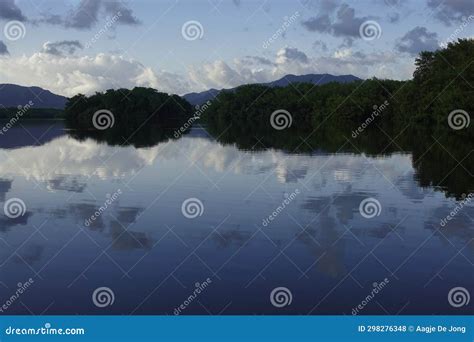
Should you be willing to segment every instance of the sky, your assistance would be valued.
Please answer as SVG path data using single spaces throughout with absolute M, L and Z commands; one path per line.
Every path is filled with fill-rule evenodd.
M 474 0 L 362 0 L 356 1 L 322 0 L 115 0 L 78 0 L 70 1 L 0 0 L 0 83 L 11 83 L 28 86 L 39 86 L 61 95 L 90 94 L 112 88 L 152 87 L 165 92 L 180 94 L 216 88 L 230 88 L 243 84 L 274 81 L 288 74 L 328 73 L 336 75 L 351 74 L 363 78 L 410 79 L 414 70 L 414 60 L 421 50 L 433 51 L 458 38 L 474 37 Z

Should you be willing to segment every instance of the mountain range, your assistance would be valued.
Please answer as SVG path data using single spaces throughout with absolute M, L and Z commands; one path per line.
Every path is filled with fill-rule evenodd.
M 58 95 L 39 87 L 29 87 L 10 84 L 0 84 L 0 108 L 4 107 L 9 108 L 27 105 L 31 100 L 33 103 L 33 108 L 63 109 L 68 99 L 64 96 Z
M 0 108 L 4 107 L 9 108 L 27 105 L 31 100 L 34 104 L 33 108 L 64 109 L 66 103 L 69 98 L 55 94 L 49 91 L 39 87 L 29 87 L 11 84 L 0 84 Z M 327 74 L 321 74 L 293 75 L 289 74 L 275 81 L 261 84 L 273 87 L 281 87 L 296 83 L 311 83 L 316 85 L 320 85 L 332 82 L 346 83 L 361 80 L 357 77 L 352 75 L 344 75 L 338 76 Z M 231 91 L 237 88 L 225 89 L 220 90 L 212 88 L 206 91 L 189 93 L 181 96 L 193 105 L 200 105 L 205 102 L 213 99 L 223 90 Z
M 272 87 L 282 87 L 297 83 L 309 83 L 317 85 L 321 85 L 332 82 L 347 83 L 362 80 L 354 75 L 343 75 L 337 76 L 329 74 L 318 74 L 296 75 L 288 74 L 280 79 L 266 83 L 260 83 L 260 84 Z M 193 105 L 200 105 L 205 102 L 213 99 L 223 90 L 231 91 L 237 88 L 224 89 L 220 90 L 212 88 L 206 91 L 196 93 L 195 92 L 181 96 Z

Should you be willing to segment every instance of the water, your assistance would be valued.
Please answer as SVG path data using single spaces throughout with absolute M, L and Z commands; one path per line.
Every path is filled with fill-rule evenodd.
M 259 147 L 251 150 L 234 143 L 219 143 L 205 128 L 197 127 L 184 137 L 161 142 L 151 147 L 113 146 L 89 138 L 75 139 L 58 123 L 45 122 L 14 127 L 4 136 L 0 136 L 0 199 L 2 206 L 8 199 L 19 198 L 26 204 L 26 214 L 17 218 L 0 217 L 0 297 L 5 304 L 17 289 L 17 283 L 33 282 L 2 314 L 174 314 L 179 306 L 181 314 L 349 314 L 366 299 L 359 314 L 472 314 L 472 303 L 455 309 L 449 302 L 448 292 L 459 285 L 473 293 L 473 203 L 466 204 L 444 228 L 440 221 L 462 202 L 461 192 L 472 192 L 472 155 L 460 164 L 426 148 L 421 153 L 400 148 L 368 154 L 351 151 L 314 148 L 308 153 L 289 153 L 282 149 Z M 203 215 L 187 219 L 182 212 L 182 203 L 189 198 L 198 198 L 203 204 Z M 291 292 L 292 302 L 283 307 L 273 306 L 269 295 L 276 287 L 285 287 Z M 114 295 L 113 305 L 99 307 L 93 303 L 93 291 L 100 287 L 109 287 Z M 380 214 L 370 219 L 362 216 L 358 206 L 365 198 L 375 198 L 380 204 Z M 455 166 L 448 177 L 437 177 L 436 173 L 448 164 Z M 108 199 L 111 204 L 93 222 L 89 219 Z M 374 284 L 382 289 L 367 301 L 366 297 L 374 292 Z M 191 300 L 197 282 L 202 290 Z

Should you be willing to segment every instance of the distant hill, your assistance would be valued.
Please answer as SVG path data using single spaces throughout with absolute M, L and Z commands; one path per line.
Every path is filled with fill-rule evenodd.
M 343 75 L 337 76 L 329 74 L 318 74 L 296 75 L 288 74 L 280 79 L 272 82 L 266 83 L 266 85 L 273 86 L 283 87 L 293 83 L 311 83 L 316 85 L 320 85 L 333 82 L 343 83 L 347 83 L 362 80 L 356 76 L 350 75 Z
M 64 109 L 66 103 L 68 99 L 66 97 L 55 94 L 39 87 L 28 87 L 11 84 L 0 84 L 0 108 L 3 107 L 9 108 L 16 107 L 20 105 L 23 106 L 32 101 L 34 104 L 33 108 Z
M 206 101 L 214 99 L 220 92 L 221 91 L 216 89 L 212 88 L 208 90 L 203 92 L 197 93 L 195 92 L 186 94 L 182 96 L 187 101 L 194 106 L 195 105 L 200 105 L 206 102 Z
M 31 100 L 34 104 L 33 108 L 40 109 L 38 108 L 58 109 L 63 110 L 68 99 L 64 96 L 58 95 L 39 87 L 28 87 L 11 84 L 0 84 L 0 108 L 4 107 L 11 108 L 19 106 L 23 106 Z M 274 87 L 283 87 L 293 83 L 311 83 L 317 85 L 321 85 L 332 82 L 347 83 L 361 80 L 357 77 L 352 75 L 345 75 L 337 76 L 329 74 L 319 74 L 295 75 L 289 74 L 277 80 L 262 84 Z M 193 105 L 199 105 L 209 100 L 213 99 L 222 91 L 213 88 L 206 91 L 189 93 L 181 96 Z M 225 90 L 233 90 L 234 88 Z
M 262 84 L 274 87 L 283 87 L 295 83 L 311 83 L 317 85 L 321 85 L 332 82 L 347 83 L 362 80 L 354 75 L 343 75 L 337 76 L 329 74 L 319 74 L 295 75 L 289 74 L 275 81 Z M 199 93 L 194 92 L 181 96 L 193 105 L 199 105 L 207 101 L 215 98 L 221 91 L 213 88 Z M 226 89 L 227 90 L 232 90 L 236 88 Z

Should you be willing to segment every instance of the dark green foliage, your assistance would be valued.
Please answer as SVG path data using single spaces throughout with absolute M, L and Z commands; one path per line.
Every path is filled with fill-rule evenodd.
M 68 127 L 75 130 L 74 135 L 78 138 L 83 139 L 88 137 L 111 144 L 124 145 L 132 144 L 138 147 L 151 146 L 172 137 L 174 130 L 180 127 L 192 114 L 193 109 L 187 101 L 178 96 L 159 92 L 154 89 L 137 87 L 130 91 L 126 89 L 108 90 L 104 93 L 97 93 L 89 97 L 79 94 L 70 99 L 66 105 L 65 116 Z M 93 117 L 96 112 L 105 109 L 112 112 L 114 122 L 113 126 L 104 130 L 98 130 L 93 123 Z
M 81 94 L 75 96 L 70 99 L 66 105 L 65 112 L 65 116 L 68 123 L 73 127 L 77 129 L 94 129 L 92 119 L 95 112 L 104 109 L 111 111 L 113 113 L 115 122 L 114 127 L 127 130 L 125 131 L 138 129 L 140 125 L 150 124 L 148 125 L 159 124 L 164 126 L 173 124 L 174 120 L 178 122 L 191 114 L 192 108 L 188 102 L 176 95 L 169 95 L 150 88 L 137 87 L 132 90 L 123 89 L 109 90 L 103 93 L 97 93 L 89 97 Z
M 401 96 L 407 99 L 404 103 L 404 110 L 401 114 L 406 116 L 409 111 L 416 120 L 429 124 L 447 128 L 447 117 L 452 110 L 463 109 L 472 115 L 474 107 L 472 99 L 474 94 L 474 39 L 461 39 L 456 42 L 448 44 L 447 48 L 433 52 L 422 52 L 416 60 L 417 69 L 414 74 L 414 79 L 407 88 L 402 91 Z M 472 125 L 458 134 L 473 134 Z
M 374 108 L 378 108 L 387 101 L 388 105 L 375 118 L 376 124 L 393 126 L 402 129 L 408 125 L 421 124 L 433 130 L 451 130 L 447 122 L 449 113 L 457 109 L 464 110 L 472 115 L 474 106 L 472 100 L 474 93 L 474 40 L 463 39 L 455 43 L 450 43 L 445 49 L 434 52 L 422 52 L 415 62 L 417 67 L 412 81 L 400 81 L 373 79 L 348 83 L 331 83 L 319 86 L 308 84 L 295 84 L 284 87 L 275 88 L 259 85 L 248 85 L 239 87 L 235 90 L 221 93 L 206 112 L 205 117 L 210 125 L 223 127 L 227 125 L 240 126 L 242 131 L 259 132 L 263 133 L 271 129 L 270 116 L 275 110 L 284 109 L 290 112 L 293 120 L 292 130 L 315 129 L 324 124 L 333 123 L 357 127 L 373 114 Z M 454 134 L 474 135 L 472 125 Z
M 271 129 L 270 120 L 271 114 L 278 109 L 284 109 L 291 113 L 293 121 L 292 128 L 297 129 L 306 129 L 315 128 L 327 121 L 344 122 L 363 120 L 374 111 L 374 106 L 379 106 L 387 100 L 390 104 L 392 94 L 405 84 L 405 82 L 374 79 L 343 84 L 339 83 L 330 83 L 319 86 L 308 84 L 299 84 L 275 88 L 259 85 L 248 85 L 239 87 L 234 91 L 221 93 L 206 112 L 204 117 L 209 121 L 223 125 L 228 124 L 244 125 L 256 131 Z M 382 115 L 390 118 L 393 114 L 393 106 L 389 105 Z

